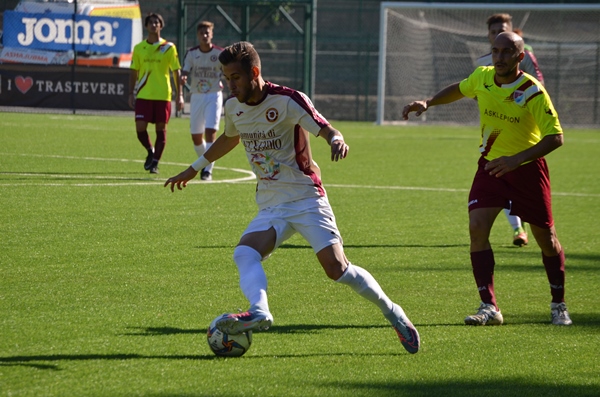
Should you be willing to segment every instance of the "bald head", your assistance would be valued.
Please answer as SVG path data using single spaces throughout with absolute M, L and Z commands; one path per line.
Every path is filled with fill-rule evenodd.
M 524 42 L 521 36 L 513 32 L 502 32 L 496 36 L 493 46 L 497 46 L 503 47 L 507 46 L 515 48 L 517 53 L 524 53 Z

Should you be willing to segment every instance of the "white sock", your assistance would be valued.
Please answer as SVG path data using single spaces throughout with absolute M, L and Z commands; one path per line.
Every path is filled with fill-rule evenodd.
M 349 263 L 347 268 L 343 275 L 336 281 L 349 286 L 362 297 L 372 302 L 380 308 L 381 312 L 385 315 L 389 314 L 393 308 L 393 302 L 389 299 L 373 276 L 366 270 L 358 266 L 353 265 Z
M 510 215 L 510 210 L 508 209 L 504 209 L 504 212 L 513 230 L 522 227 L 521 219 L 517 216 L 513 215 Z
M 205 152 L 207 150 L 206 143 L 204 142 L 200 145 L 194 145 L 194 148 L 198 157 L 202 156 Z
M 211 173 L 213 172 L 214 163 L 215 162 L 211 163 L 206 167 L 205 166 L 205 170 Z M 207 150 L 212 146 L 213 142 L 205 142 L 206 150 Z
M 239 275 L 240 279 L 239 284 L 244 295 L 250 303 L 250 308 L 253 310 L 257 309 L 268 313 L 269 311 L 267 296 L 267 279 L 261 261 L 262 257 L 257 251 L 250 247 L 241 245 L 243 246 L 237 246 L 234 250 L 233 258 L 238 268 Z

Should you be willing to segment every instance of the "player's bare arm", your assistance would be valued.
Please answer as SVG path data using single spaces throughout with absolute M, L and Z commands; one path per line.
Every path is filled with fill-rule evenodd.
M 184 107 L 184 101 L 183 84 L 181 84 L 181 70 L 175 70 L 174 72 L 173 70 L 174 78 L 174 82 L 176 87 L 177 97 L 176 103 L 177 109 L 178 111 L 182 111 Z
M 198 162 L 202 163 L 197 167 L 200 170 L 209 164 L 219 159 L 231 151 L 240 141 L 240 136 L 229 137 L 224 134 L 222 134 L 205 153 L 205 154 L 198 159 L 194 164 Z M 170 186 L 171 191 L 173 192 L 176 185 L 177 189 L 181 190 L 187 186 L 187 182 L 195 178 L 199 171 L 196 171 L 193 166 L 189 166 L 186 170 L 175 176 L 170 178 L 165 182 L 164 187 Z
M 128 102 L 130 107 L 134 109 L 134 103 L 135 99 L 134 92 L 137 81 L 138 74 L 137 70 L 132 69 L 130 72 L 129 87 L 129 91 Z
M 337 130 L 330 126 L 327 126 L 322 128 L 319 132 L 319 136 L 323 137 L 331 146 L 331 160 L 336 162 L 346 157 L 349 151 L 349 146 L 345 142 L 343 136 L 340 131 Z
M 414 112 L 416 116 L 419 116 L 426 111 L 429 107 L 439 105 L 451 103 L 461 99 L 464 97 L 459 88 L 459 83 L 457 82 L 448 86 L 440 91 L 432 97 L 426 100 L 412 102 L 404 107 L 402 114 L 404 120 L 408 120 L 409 113 Z
M 543 157 L 559 147 L 563 144 L 563 134 L 555 134 L 553 135 L 548 135 L 535 145 L 527 149 L 512 156 L 505 156 L 494 159 L 485 165 L 485 169 L 492 176 L 500 177 L 507 173 L 516 169 L 523 163 Z

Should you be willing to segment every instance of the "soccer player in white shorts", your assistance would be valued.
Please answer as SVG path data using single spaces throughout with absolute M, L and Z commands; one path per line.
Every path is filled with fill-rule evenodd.
M 376 305 L 395 330 L 403 347 L 410 353 L 416 353 L 420 346 L 419 334 L 402 309 L 387 296 L 373 276 L 365 269 L 349 262 L 343 250 L 342 239 L 339 232 L 321 180 L 320 169 L 311 157 L 310 135 L 323 138 L 331 148 L 331 160 L 336 161 L 346 158 L 349 148 L 342 135 L 316 110 L 308 97 L 301 92 L 265 81 L 262 77 L 260 58 L 251 43 L 239 42 L 225 48 L 219 57 L 232 97 L 225 104 L 225 131 L 207 151 L 186 170 L 166 181 L 164 186 L 181 189 L 205 166 L 228 153 L 241 143 L 257 180 L 256 197 L 259 212 L 246 229 L 234 251 L 233 258 L 238 268 L 240 279 L 240 288 L 250 304 L 249 310 L 242 313 L 231 313 L 220 318 L 215 325 L 224 333 L 235 334 L 248 330 L 267 330 L 273 321 L 267 298 L 267 280 L 262 263 L 281 243 L 297 232 L 309 242 L 329 279 L 348 286 L 362 297 Z
M 221 81 L 221 71 L 218 56 L 223 49 L 212 44 L 214 24 L 208 21 L 201 21 L 197 26 L 197 33 L 199 45 L 188 50 L 184 58 L 184 64 L 181 75 L 182 83 L 187 85 L 191 91 L 190 108 L 190 129 L 195 151 L 198 157 L 203 155 L 216 139 L 216 134 L 218 130 L 222 111 L 223 98 L 222 93 L 223 85 Z M 200 172 L 201 180 L 212 180 L 212 175 L 214 163 L 211 163 Z

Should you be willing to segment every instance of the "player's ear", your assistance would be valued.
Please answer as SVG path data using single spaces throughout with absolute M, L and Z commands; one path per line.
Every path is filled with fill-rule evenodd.
M 253 80 L 258 78 L 260 75 L 260 70 L 257 66 L 253 66 L 251 70 L 251 76 Z
M 524 52 L 521 52 L 518 57 L 518 61 L 521 62 L 523 61 L 525 54 Z

